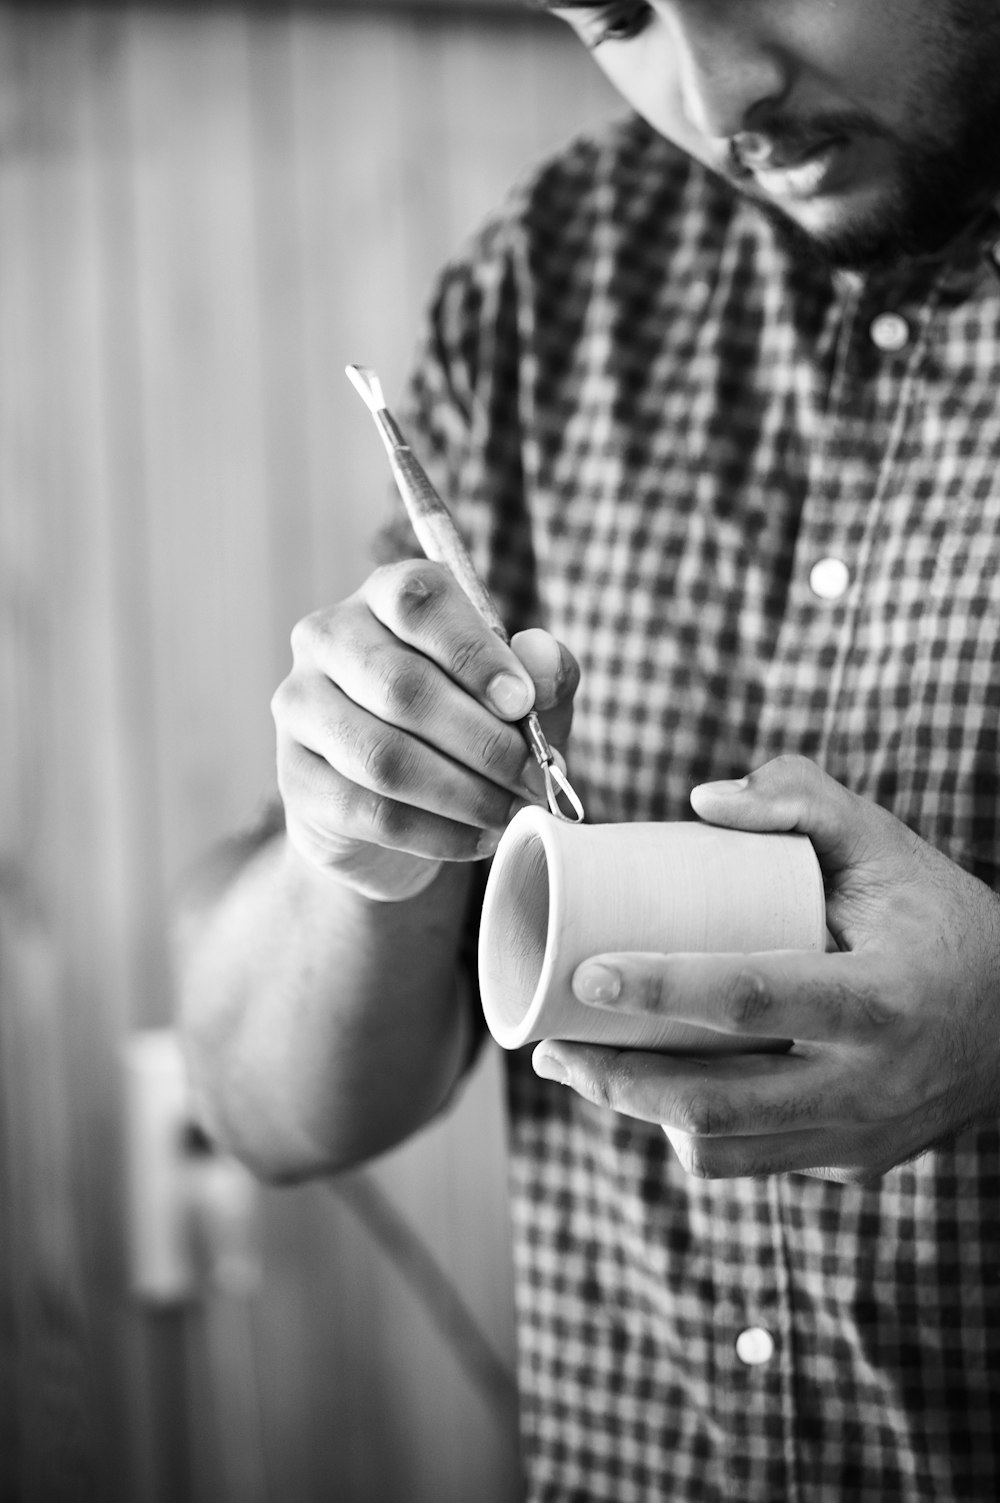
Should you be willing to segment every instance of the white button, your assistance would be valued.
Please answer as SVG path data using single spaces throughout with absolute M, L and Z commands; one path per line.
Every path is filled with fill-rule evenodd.
M 997 266 L 1000 267 L 1000 241 L 996 241 L 991 248 L 990 254 L 992 259 Z
M 850 582 L 850 573 L 846 564 L 840 559 L 833 557 L 825 557 L 816 562 L 811 569 L 809 577 L 809 585 L 814 594 L 821 599 L 831 601 L 841 598 L 848 589 Z
M 911 337 L 909 324 L 899 313 L 885 312 L 875 317 L 870 326 L 870 336 L 876 347 L 884 352 L 899 352 L 907 346 Z
M 759 1327 L 751 1327 L 740 1332 L 736 1340 L 736 1353 L 739 1360 L 748 1366 L 757 1366 L 765 1364 L 773 1357 L 775 1349 L 774 1339 L 766 1329 Z

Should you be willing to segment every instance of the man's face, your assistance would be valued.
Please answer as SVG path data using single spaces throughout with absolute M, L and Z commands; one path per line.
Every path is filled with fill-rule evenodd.
M 615 87 L 650 124 L 777 217 L 805 232 L 837 264 L 863 266 L 936 249 L 954 236 L 973 211 L 1000 191 L 1000 0 L 658 0 L 584 4 L 570 2 L 551 8 L 577 32 Z

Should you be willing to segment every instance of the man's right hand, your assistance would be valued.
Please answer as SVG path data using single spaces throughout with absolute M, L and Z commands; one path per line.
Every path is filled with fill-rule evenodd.
M 277 732 L 277 769 L 289 841 L 299 855 L 370 897 L 395 901 L 416 895 L 434 879 L 443 861 L 466 862 L 490 855 L 514 810 L 523 802 L 544 803 L 543 780 L 516 723 L 535 705 L 552 745 L 565 747 L 579 673 L 571 654 L 543 630 L 520 633 L 509 648 L 492 632 L 447 569 L 424 559 L 381 567 L 346 601 L 302 619 L 292 633 L 293 667 L 271 701 Z

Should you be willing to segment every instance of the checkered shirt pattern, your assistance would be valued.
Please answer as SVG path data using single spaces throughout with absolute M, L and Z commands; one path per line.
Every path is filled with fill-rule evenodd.
M 570 646 L 583 667 L 569 763 L 592 821 L 685 819 L 693 783 L 742 773 L 781 752 L 805 753 L 854 790 L 884 805 L 960 864 L 996 885 L 1000 866 L 1000 284 L 987 256 L 991 217 L 948 260 L 858 281 L 798 258 L 759 213 L 633 118 L 578 141 L 529 176 L 439 281 L 406 417 L 417 447 L 451 502 L 512 628 L 542 623 Z M 995 1500 L 1000 1494 L 1000 1137 L 994 1127 L 966 1135 L 862 1190 L 798 1176 L 710 1183 L 686 1178 L 658 1129 L 594 1107 L 534 1075 L 524 1052 L 508 1057 L 513 1204 L 525 1457 L 530 1503 L 670 1503 Z M 813 564 L 832 557 L 848 565 L 848 588 L 831 600 L 810 588 Z M 739 1360 L 736 1337 L 754 1327 L 770 1333 L 774 1355 L 754 1365 Z M 897 314 L 896 341 L 879 335 L 885 313 Z

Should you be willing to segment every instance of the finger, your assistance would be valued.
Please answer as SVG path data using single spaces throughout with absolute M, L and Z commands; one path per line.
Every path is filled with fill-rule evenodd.
M 569 739 L 573 719 L 574 699 L 580 676 L 579 666 L 570 652 L 541 630 L 517 634 L 511 644 L 531 672 L 536 685 L 536 705 L 544 733 L 552 745 L 565 747 Z M 538 649 L 544 641 L 544 656 Z
M 533 1053 L 535 1073 L 568 1086 L 593 1104 L 703 1139 L 751 1137 L 833 1126 L 847 1120 L 841 1073 L 816 1054 L 748 1055 L 703 1059 L 544 1040 Z
M 537 1046 L 532 1063 L 543 1078 L 556 1078 L 596 1105 L 661 1126 L 688 1172 L 704 1179 L 808 1171 L 839 1180 L 866 1183 L 899 1160 L 907 1140 L 905 1122 L 884 1122 L 858 1114 L 856 1101 L 823 1084 L 821 1061 L 795 1055 L 744 1056 L 698 1061 L 632 1051 L 619 1051 L 547 1040 Z
M 902 833 L 906 829 L 886 811 L 850 792 L 808 759 L 798 756 L 780 756 L 740 780 L 706 783 L 693 789 L 689 798 L 696 813 L 706 821 L 734 829 L 767 832 L 800 832 L 810 837 L 824 868 L 838 869 L 862 861 L 884 847 L 887 830 L 891 827 Z
M 573 700 L 580 678 L 579 666 L 567 648 L 542 629 L 530 629 L 516 634 L 511 641 L 512 648 L 531 676 L 535 686 L 535 706 L 542 718 L 548 738 L 564 744 L 568 738 L 572 718 Z
M 350 866 L 354 846 L 376 846 L 434 860 L 472 861 L 492 853 L 498 843 L 496 834 L 375 792 L 342 775 L 325 760 L 296 743 L 285 749 L 279 761 L 279 784 L 290 828 L 294 824 L 297 847 L 307 847 L 313 858 L 325 865 Z
M 316 665 L 349 699 L 386 725 L 411 734 L 486 778 L 529 801 L 544 802 L 544 786 L 519 727 L 503 721 L 463 690 L 431 660 L 401 642 L 379 622 L 371 621 L 363 641 L 340 646 L 335 656 L 317 658 Z
M 456 822 L 498 831 L 505 828 L 516 796 L 413 736 L 387 724 L 356 704 L 334 684 L 325 684 L 320 711 L 313 696 L 304 696 L 289 688 L 281 701 L 279 757 L 293 743 L 318 756 L 345 780 L 385 799 L 412 806 Z
M 616 954 L 591 957 L 577 968 L 572 981 L 575 997 L 592 1006 L 634 1014 L 651 1014 L 704 1027 L 732 1037 L 791 1039 L 818 1042 L 859 1044 L 885 1032 L 897 1018 L 873 957 L 857 953 L 784 951 L 753 954 Z
M 395 636 L 430 659 L 459 686 L 502 719 L 513 721 L 526 715 L 534 703 L 534 683 L 512 649 L 493 632 L 446 568 L 421 559 L 377 569 L 360 591 L 372 612 Z
M 699 1179 L 726 1179 L 794 1173 L 806 1173 L 843 1183 L 870 1184 L 895 1161 L 864 1135 L 819 1128 L 796 1132 L 748 1137 L 704 1139 L 664 1126 L 664 1131 L 680 1163 L 687 1173 Z

